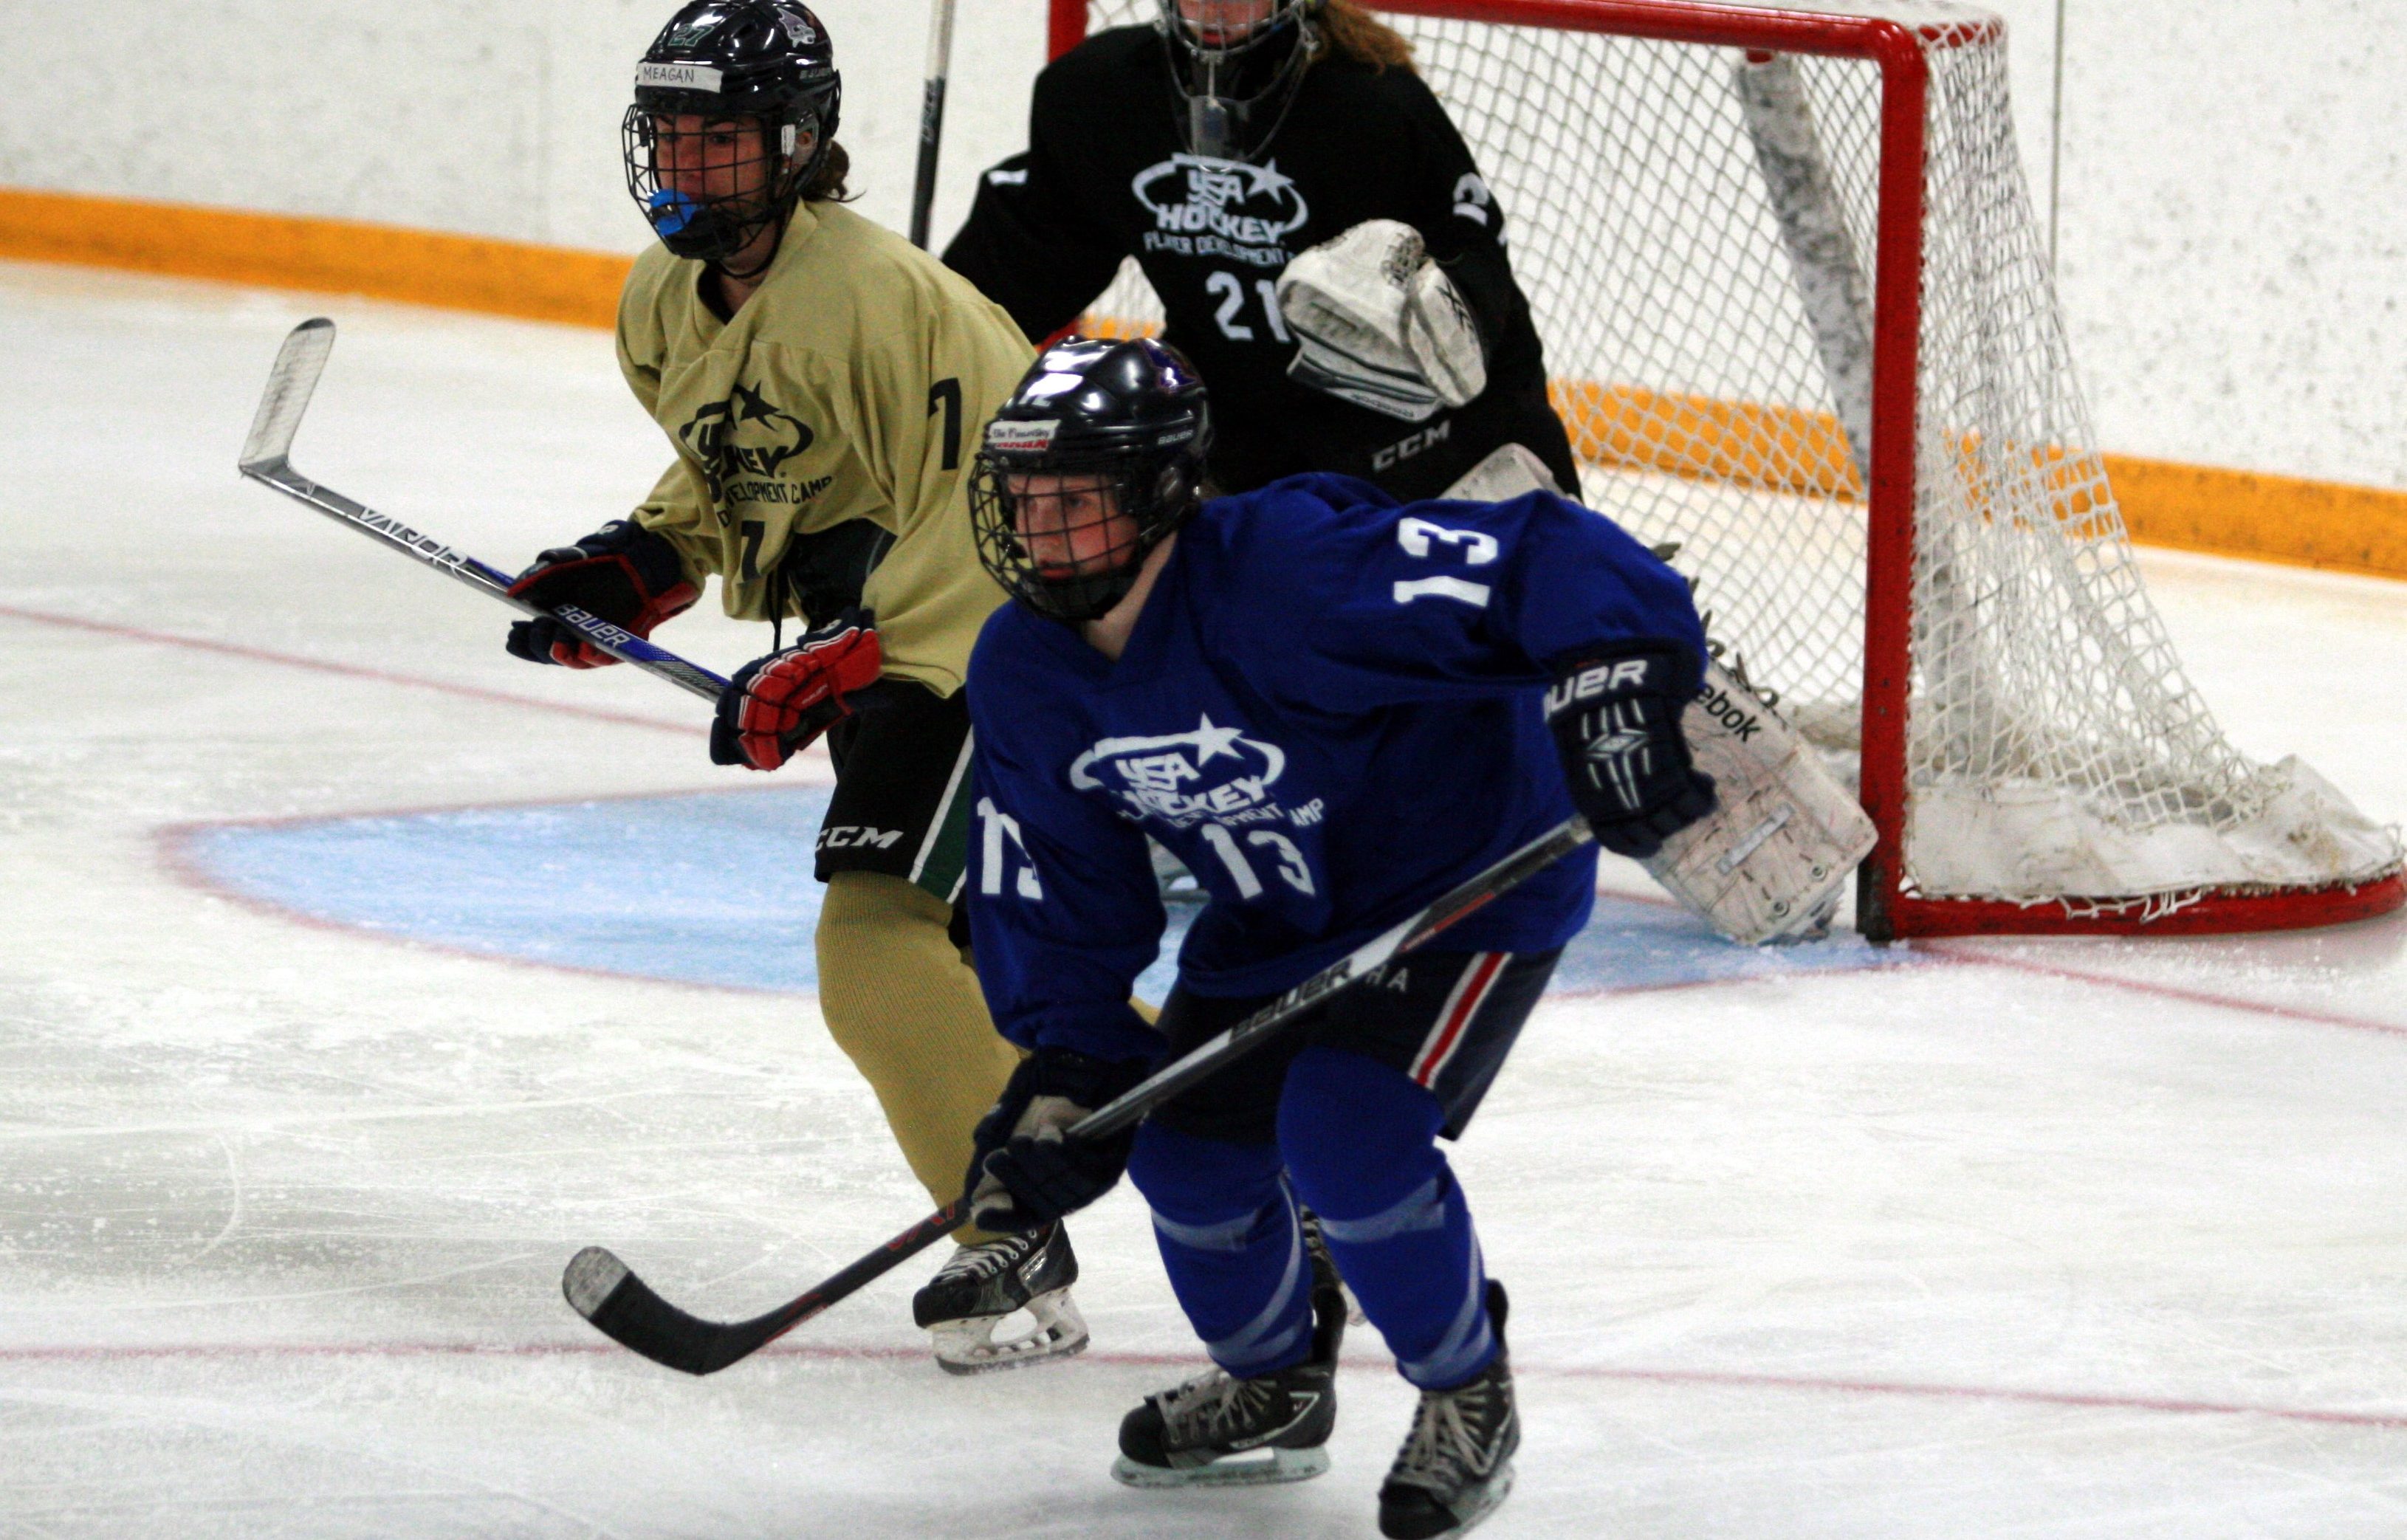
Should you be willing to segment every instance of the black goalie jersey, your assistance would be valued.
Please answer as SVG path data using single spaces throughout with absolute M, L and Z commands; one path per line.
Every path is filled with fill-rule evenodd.
M 944 260 L 1004 307 L 1032 339 L 1041 340 L 1075 321 L 1131 255 L 1140 263 L 1167 310 L 1167 338 L 1189 354 L 1210 386 L 1218 433 L 1210 471 L 1222 491 L 1240 492 L 1305 470 L 1337 471 L 1374 480 L 1403 500 L 1435 496 L 1498 446 L 1517 441 L 1538 453 L 1567 490 L 1579 484 L 1563 427 L 1547 402 L 1542 347 L 1506 259 L 1503 216 L 1459 134 L 1425 83 L 1412 72 L 1325 56 L 1305 72 L 1288 119 L 1250 163 L 1207 159 L 1185 152 L 1164 40 L 1149 26 L 1100 32 L 1042 71 L 1034 88 L 1030 150 L 986 173 L 971 216 Z M 1415 423 L 1384 415 L 1292 382 L 1285 373 L 1296 348 L 1274 299 L 1275 279 L 1292 257 L 1367 220 L 1386 218 L 1414 226 L 1477 314 L 1488 350 L 1488 389 L 1468 406 Z

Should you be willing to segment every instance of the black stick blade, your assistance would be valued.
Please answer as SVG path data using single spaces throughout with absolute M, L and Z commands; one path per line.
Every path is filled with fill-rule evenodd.
M 563 1291 L 571 1307 L 604 1333 L 628 1348 L 667 1367 L 696 1376 L 709 1375 L 747 1357 L 881 1276 L 947 1234 L 959 1223 L 960 1199 L 917 1222 L 796 1298 L 749 1320 L 716 1323 L 689 1314 L 665 1301 L 605 1248 L 590 1247 L 576 1255 L 563 1275 Z
M 632 1350 L 662 1365 L 696 1376 L 710 1374 L 749 1352 L 748 1346 L 731 1352 L 727 1338 L 748 1339 L 751 1334 L 742 1327 L 713 1323 L 690 1315 L 666 1302 L 609 1250 L 591 1246 L 574 1257 L 563 1275 L 563 1290 L 571 1307 L 604 1333 Z

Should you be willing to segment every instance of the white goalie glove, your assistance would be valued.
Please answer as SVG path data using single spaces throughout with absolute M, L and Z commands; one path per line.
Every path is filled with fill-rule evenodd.
M 1488 385 L 1485 350 L 1474 318 L 1450 277 L 1427 254 L 1420 234 L 1398 221 L 1367 221 L 1292 259 L 1276 282 L 1276 296 L 1282 315 L 1301 345 L 1288 374 L 1302 384 L 1402 421 L 1423 421 L 1444 407 L 1460 407 L 1476 398 Z
M 1822 934 L 1848 877 L 1875 843 L 1875 829 L 1860 806 L 1787 723 L 1716 662 L 1708 661 L 1700 694 L 1682 717 L 1682 727 L 1694 769 L 1713 778 L 1718 806 L 1711 815 L 1672 834 L 1645 868 L 1678 901 L 1728 938 L 1749 945 L 1810 938 Z M 1511 443 L 1489 454 L 1446 494 L 1498 502 L 1536 489 L 1554 490 L 1534 454 Z

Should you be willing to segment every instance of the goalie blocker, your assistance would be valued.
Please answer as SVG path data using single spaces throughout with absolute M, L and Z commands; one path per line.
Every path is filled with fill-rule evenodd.
M 1681 715 L 1693 768 L 1713 780 L 1718 804 L 1714 813 L 1671 835 L 1643 865 L 1668 892 L 1726 937 L 1748 945 L 1808 939 L 1822 935 L 1852 873 L 1873 848 L 1876 834 L 1870 818 L 1781 718 L 1740 680 L 1709 658 L 1693 707 Z M 1515 443 L 1498 449 L 1447 490 L 1448 498 L 1492 502 L 1555 486 L 1536 454 Z

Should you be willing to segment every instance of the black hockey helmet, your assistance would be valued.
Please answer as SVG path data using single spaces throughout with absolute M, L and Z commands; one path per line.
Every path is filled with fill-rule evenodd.
M 649 47 L 637 68 L 633 104 L 622 123 L 623 157 L 629 190 L 663 243 L 678 256 L 721 264 L 748 247 L 764 229 L 782 221 L 828 160 L 838 126 L 842 85 L 827 30 L 799 0 L 695 0 L 679 9 Z M 763 141 L 760 162 L 739 162 L 733 147 L 713 146 L 708 135 L 677 135 L 668 125 L 679 115 L 700 115 L 708 125 L 756 121 Z M 701 184 L 711 172 L 743 185 L 738 190 L 712 196 Z
M 1165 41 L 1174 86 L 1185 104 L 1179 128 L 1188 150 L 1194 155 L 1246 162 L 1266 150 L 1291 105 L 1317 45 L 1314 21 L 1324 0 L 1270 0 L 1269 16 L 1239 31 L 1186 18 L 1179 0 L 1160 0 L 1161 13 L 1157 24 Z
M 1072 339 L 1050 348 L 1038 359 L 988 424 L 972 488 L 972 520 L 981 563 L 1007 592 L 1037 612 L 1066 623 L 1098 619 L 1130 592 L 1147 553 L 1193 517 L 1213 431 L 1204 387 L 1193 367 L 1175 348 L 1152 339 L 1123 340 Z

